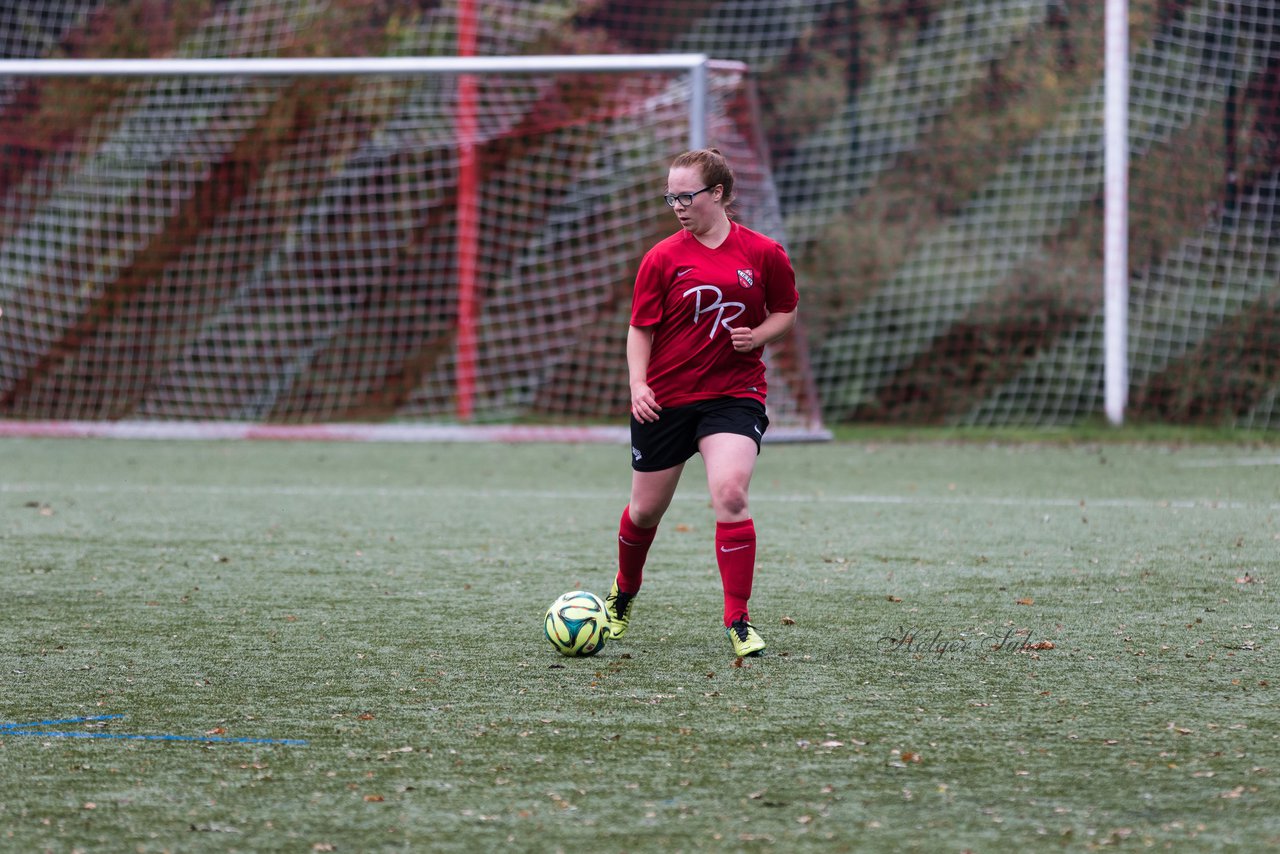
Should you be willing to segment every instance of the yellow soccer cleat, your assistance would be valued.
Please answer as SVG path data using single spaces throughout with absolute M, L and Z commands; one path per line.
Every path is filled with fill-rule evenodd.
M 766 643 L 751 623 L 744 619 L 739 619 L 726 628 L 726 633 L 732 643 L 735 653 L 738 657 L 759 656 L 766 647 Z
M 627 630 L 631 613 L 634 594 L 621 592 L 615 579 L 611 589 L 605 600 L 607 612 L 610 619 L 610 637 L 614 639 L 620 638 Z

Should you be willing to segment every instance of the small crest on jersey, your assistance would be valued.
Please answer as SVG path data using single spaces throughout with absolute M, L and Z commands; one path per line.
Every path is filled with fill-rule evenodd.
M 739 269 L 737 272 L 740 284 L 743 288 L 751 288 L 754 284 L 754 271 L 750 269 Z

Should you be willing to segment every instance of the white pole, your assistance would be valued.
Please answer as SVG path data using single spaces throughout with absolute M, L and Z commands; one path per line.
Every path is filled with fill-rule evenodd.
M 1129 76 L 1128 57 L 1129 41 L 1127 0 L 1106 0 L 1105 16 L 1104 219 L 1104 381 L 1106 416 L 1111 424 L 1118 426 L 1123 424 L 1129 389 L 1128 346 L 1127 338 L 1129 289 L 1128 230 L 1128 118 Z

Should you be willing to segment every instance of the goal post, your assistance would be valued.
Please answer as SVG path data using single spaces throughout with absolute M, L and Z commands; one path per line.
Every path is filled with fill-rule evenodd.
M 1106 0 L 1104 29 L 1105 45 L 1104 98 L 1104 225 L 1103 270 L 1104 339 L 1103 392 L 1105 417 L 1114 426 L 1123 425 L 1128 398 L 1128 339 L 1129 265 L 1128 242 L 1129 217 L 1128 182 L 1129 160 L 1128 115 L 1129 85 L 1128 73 L 1129 29 L 1128 25 L 1129 7 L 1128 0 Z
M 0 73 L 24 107 L 0 114 L 0 138 L 19 162 L 0 177 L 0 416 L 21 423 L 113 423 L 137 421 L 187 436 L 197 423 L 282 425 L 387 424 L 402 439 L 413 425 L 504 424 L 566 425 L 566 432 L 625 419 L 625 307 L 638 258 L 672 224 L 660 200 L 662 168 L 680 149 L 716 145 L 740 173 L 739 218 L 784 240 L 778 198 L 752 110 L 745 65 L 684 53 L 648 55 L 89 60 L 0 60 Z M 777 347 L 770 405 L 780 437 L 825 438 L 803 345 Z

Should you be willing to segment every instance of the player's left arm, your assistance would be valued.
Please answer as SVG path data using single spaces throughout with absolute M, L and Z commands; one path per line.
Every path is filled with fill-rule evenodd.
M 797 310 L 787 312 L 776 312 L 769 314 L 761 324 L 755 327 L 738 327 L 731 330 L 732 341 L 735 351 L 748 352 L 765 346 L 786 336 L 796 324 Z
M 790 333 L 796 322 L 798 305 L 794 270 L 783 248 L 776 243 L 762 261 L 767 292 L 766 306 L 773 306 L 763 321 L 756 327 L 740 327 L 730 330 L 734 351 L 746 353 L 761 348 L 778 340 Z

